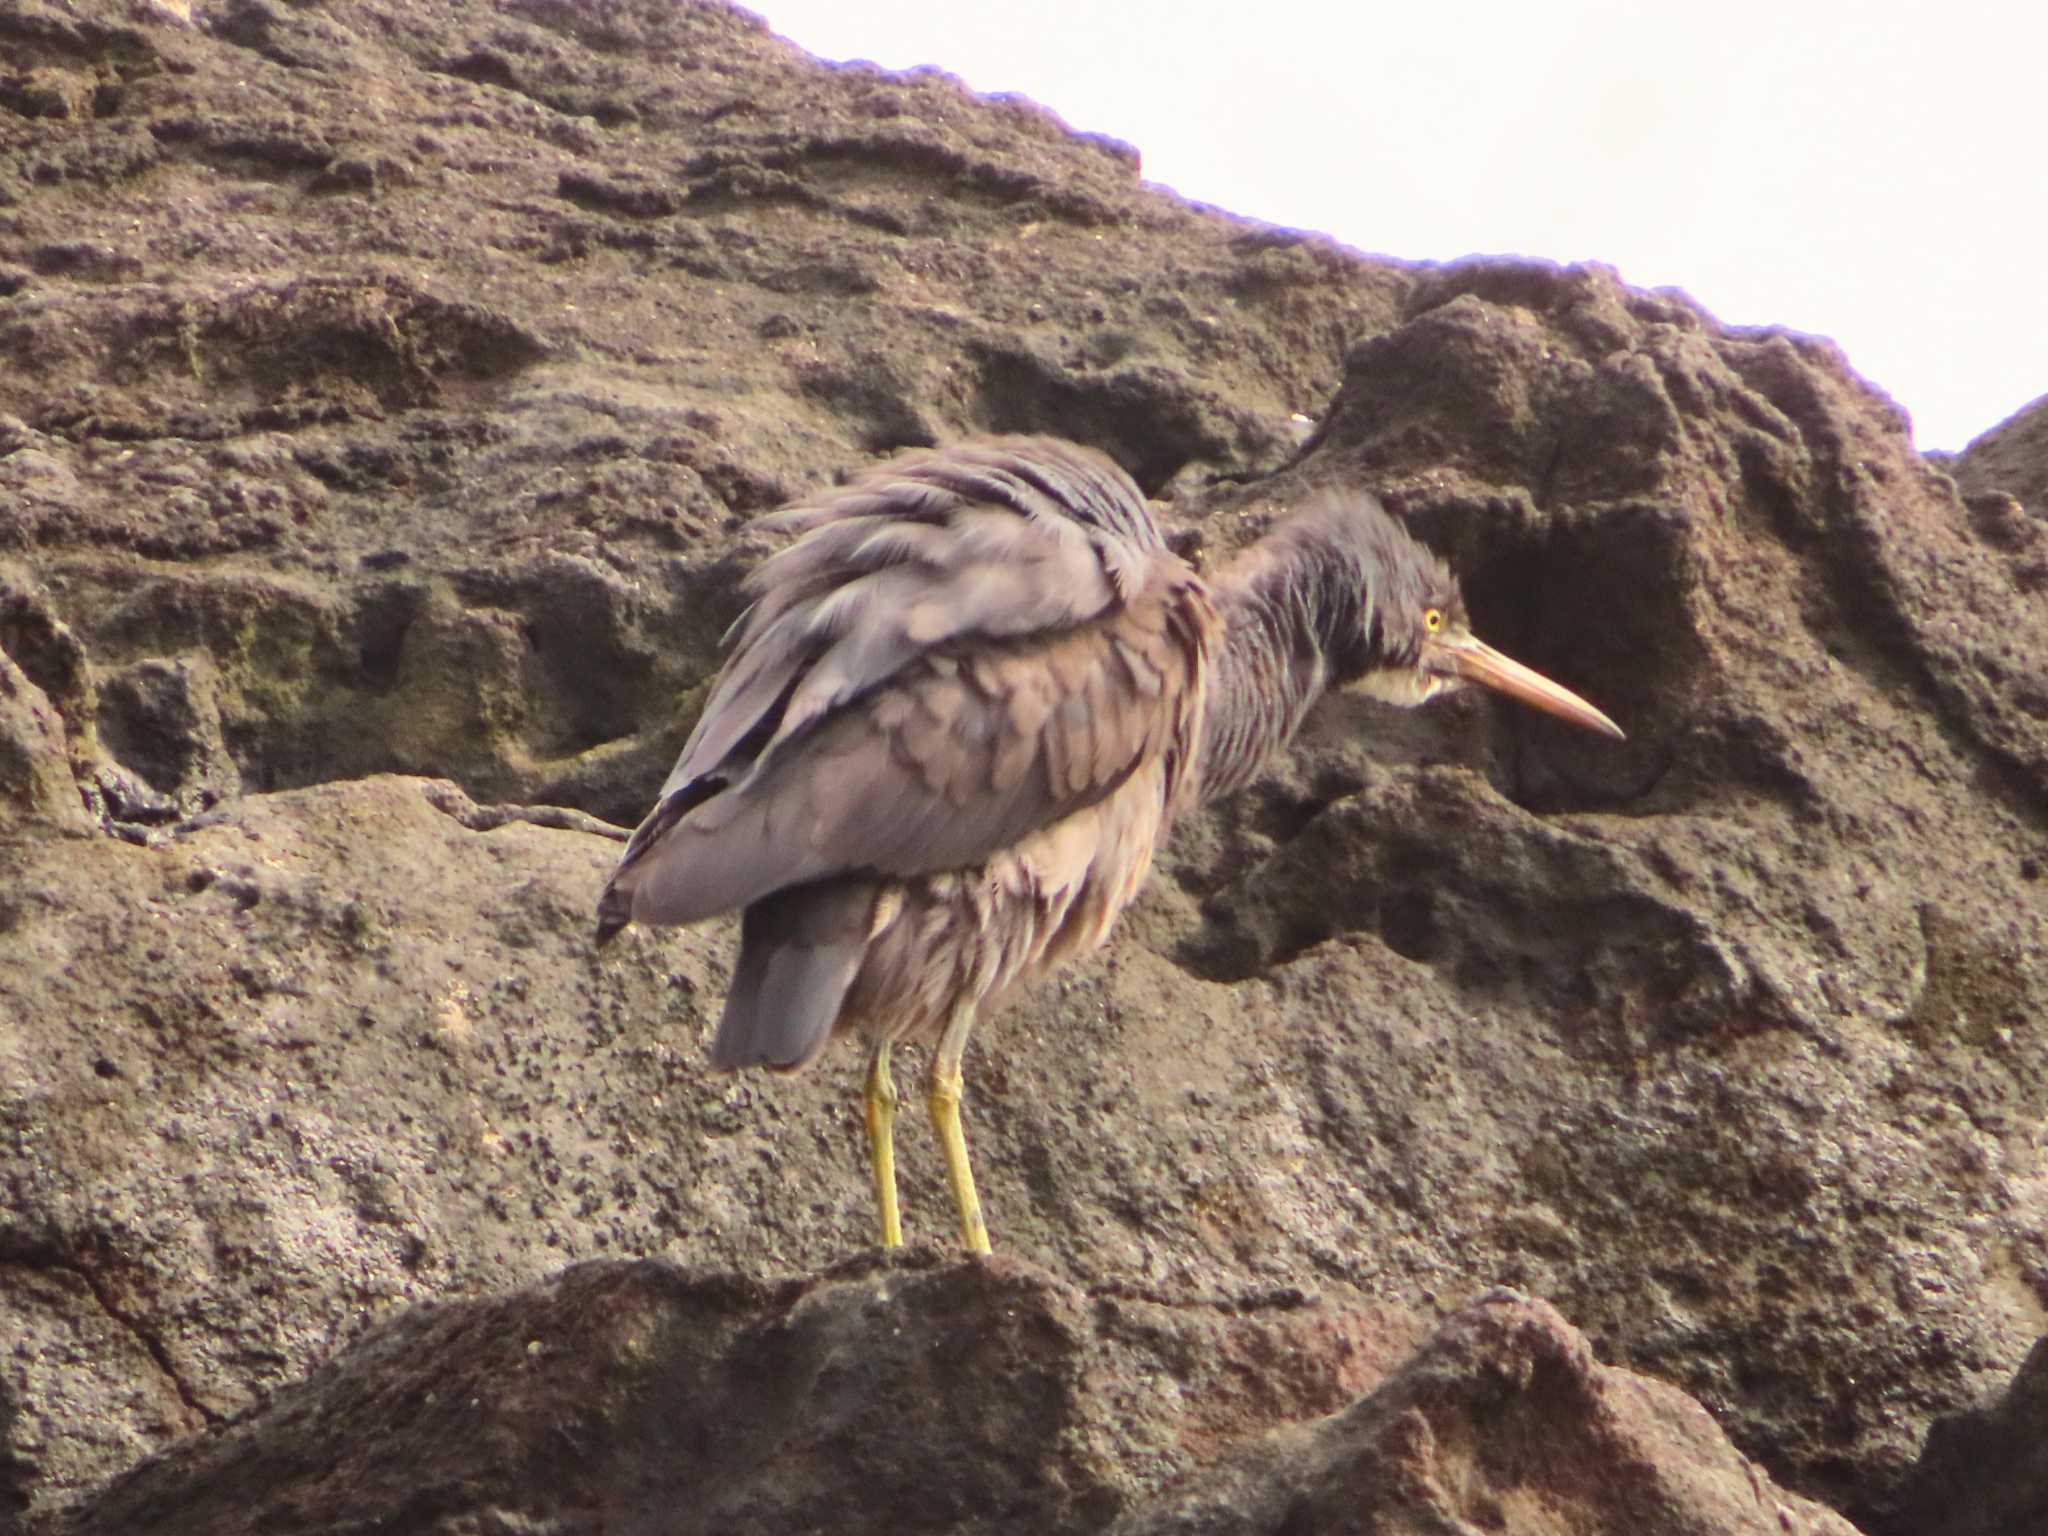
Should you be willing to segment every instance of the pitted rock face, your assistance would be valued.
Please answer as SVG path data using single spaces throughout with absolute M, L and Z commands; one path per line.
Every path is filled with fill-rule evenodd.
M 1425 1340 L 1411 1317 L 1350 1310 L 1295 1294 L 1199 1297 L 1085 1292 L 1011 1259 L 963 1262 L 912 1249 L 780 1284 L 643 1263 L 589 1262 L 504 1297 L 415 1308 L 218 1435 L 140 1470 L 79 1513 L 72 1536 L 163 1531 L 280 1532 L 475 1516 L 512 1526 L 603 1521 L 608 1530 L 682 1533 L 827 1527 L 852 1533 L 950 1530 L 1283 1531 L 1386 1533 L 1472 1528 L 1852 1536 L 1843 1518 L 1770 1484 L 1678 1390 L 1596 1362 L 1588 1343 L 1546 1305 L 1499 1290 L 1460 1310 Z
M 1140 182 L 1131 152 L 940 78 L 823 67 L 718 5 L 386 4 L 82 7 L 0 4 L 0 627 L 0 1442 L 0 1502 L 36 1513 L 280 1390 L 411 1305 L 546 1284 L 571 1260 L 643 1254 L 764 1278 L 817 1273 L 870 1241 L 852 1060 L 795 1081 L 707 1074 L 701 1052 L 732 957 L 720 926 L 590 951 L 586 913 L 618 845 L 586 832 L 475 813 L 463 796 L 636 817 L 690 731 L 769 509 L 893 448 L 981 431 L 1049 432 L 1108 450 L 1212 564 L 1328 483 L 1369 483 L 1458 571 L 1477 632 L 1602 704 L 1630 733 L 1618 746 L 1476 699 L 1409 714 L 1347 696 L 1322 705 L 1299 752 L 1179 838 L 1107 953 L 979 1030 L 968 1107 L 989 1216 L 1012 1255 L 1087 1298 L 1156 1292 L 1168 1342 L 1203 1298 L 1298 1292 L 1435 1319 L 1502 1281 L 1552 1303 L 1607 1361 L 1689 1391 L 1773 1478 L 1879 1525 L 1931 1422 L 2005 1384 L 2048 1323 L 2048 950 L 2040 901 L 2048 775 L 2039 544 L 2027 468 L 1956 460 L 1969 502 L 1913 454 L 1898 411 L 1821 342 L 1723 327 L 1679 297 L 1631 292 L 1602 270 L 1482 261 L 1417 272 L 1187 206 Z M 1260 1393 L 1332 1344 L 1312 1330 L 1230 1344 L 1235 1408 L 1183 1431 L 1195 1459 L 1356 1398 Z M 1086 1419 L 1134 1389 L 1214 1406 L 1206 1346 L 1052 1359 L 1049 1393 Z M 1155 1488 L 1184 1452 L 1107 1438 L 1057 1463 L 1081 1490 Z M 937 1237 L 947 1197 L 928 1140 L 900 1147 L 911 1236 Z M 982 1378 L 1036 1360 L 1030 1337 L 995 1331 Z M 604 1417 L 567 1382 L 549 1407 Z

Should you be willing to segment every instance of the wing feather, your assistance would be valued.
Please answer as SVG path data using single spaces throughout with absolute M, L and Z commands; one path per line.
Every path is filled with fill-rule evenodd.
M 1133 484 L 1109 460 L 1073 445 L 1031 438 L 971 443 L 883 466 L 846 487 L 770 516 L 763 524 L 800 535 L 747 579 L 755 601 L 740 626 L 733 653 L 657 804 L 614 873 L 601 907 L 642 921 L 689 922 L 804 883 L 856 870 L 900 878 L 977 864 L 1008 843 L 1102 797 L 1173 742 L 1192 743 L 1215 620 L 1201 580 L 1166 547 Z

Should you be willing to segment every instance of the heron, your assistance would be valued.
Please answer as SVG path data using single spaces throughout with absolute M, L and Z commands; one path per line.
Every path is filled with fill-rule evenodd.
M 930 1044 L 927 1103 L 967 1249 L 991 1251 L 961 1123 L 964 1054 L 975 1019 L 1008 994 L 1101 945 L 1146 878 L 1161 839 L 1188 808 L 1247 786 L 1329 689 L 1352 688 L 1406 706 L 1476 683 L 1613 738 L 1624 733 L 1594 705 L 1476 638 L 1454 575 L 1364 490 L 1315 497 L 1208 577 L 1172 550 L 1134 481 L 1102 452 L 1049 437 L 999 437 L 910 452 L 760 520 L 756 527 L 797 536 L 751 571 L 725 663 L 674 768 L 603 889 L 597 907 L 600 946 L 630 923 L 676 926 L 739 911 L 740 945 L 710 1055 L 716 1068 L 804 1069 L 844 1032 L 868 1042 L 864 1116 L 882 1244 L 903 1241 L 894 1163 L 895 1045 Z

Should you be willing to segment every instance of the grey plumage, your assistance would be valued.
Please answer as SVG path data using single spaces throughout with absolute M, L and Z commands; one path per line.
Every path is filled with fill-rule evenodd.
M 1365 494 L 1323 499 L 1244 552 L 1211 585 L 1168 548 L 1134 483 L 1106 457 L 1068 442 L 1006 437 L 911 454 L 763 520 L 760 526 L 797 536 L 752 573 L 730 656 L 674 769 L 598 900 L 600 943 L 630 922 L 680 924 L 742 909 L 741 948 L 711 1056 L 717 1066 L 806 1066 L 837 1031 L 858 1030 L 877 1045 L 868 1094 L 871 1135 L 886 1136 L 895 1101 L 886 1071 L 890 1042 L 938 1039 L 933 1098 L 970 1245 L 986 1246 L 958 1128 L 959 1055 L 976 1010 L 1102 941 L 1145 877 L 1158 841 L 1194 796 L 1237 788 L 1292 734 L 1323 689 L 1357 680 L 1408 704 L 1469 678 L 1619 735 L 1595 709 L 1472 639 L 1452 576 Z M 886 1241 L 895 1227 L 893 1158 L 874 1143 Z
M 807 1065 L 824 1047 L 864 952 L 876 898 L 875 889 L 863 882 L 821 881 L 770 894 L 748 906 L 743 913 L 740 954 L 711 1054 L 713 1065 L 725 1069 L 759 1065 L 790 1071 Z
M 1226 641 L 1218 650 L 1201 751 L 1203 798 L 1225 795 L 1251 782 L 1276 749 L 1291 739 L 1326 690 L 1353 683 L 1377 669 L 1405 671 L 1415 666 L 1423 634 L 1414 618 L 1434 607 L 1452 629 L 1465 623 L 1465 605 L 1454 578 L 1441 560 L 1420 545 L 1367 493 L 1323 494 L 1240 554 L 1213 586 Z
M 1163 797 L 1176 797 L 1193 742 L 1191 710 L 1214 623 L 1200 579 L 1167 549 L 1134 486 L 1112 462 L 1068 443 L 1024 440 L 975 443 L 884 465 L 851 484 L 764 519 L 764 527 L 801 536 L 756 569 L 731 657 L 653 812 L 636 833 L 600 902 L 600 939 L 632 920 L 681 924 L 803 890 L 742 930 L 742 953 L 713 1054 L 719 1063 L 798 1067 L 816 1053 L 854 976 L 847 958 L 867 936 L 838 921 L 829 952 L 818 935 L 822 911 L 871 910 L 879 884 L 973 868 L 1044 827 L 1098 804 L 1149 763 L 1163 769 Z M 755 951 L 784 939 L 801 912 L 805 963 L 773 962 Z M 1015 980 L 1001 963 L 989 984 Z

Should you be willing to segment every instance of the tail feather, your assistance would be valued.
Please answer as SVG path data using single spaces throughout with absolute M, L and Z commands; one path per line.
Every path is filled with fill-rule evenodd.
M 806 1066 L 825 1048 L 866 950 L 876 898 L 875 888 L 864 881 L 833 880 L 780 891 L 750 905 L 743 915 L 740 953 L 710 1056 L 719 1069 L 759 1065 L 790 1071 Z

